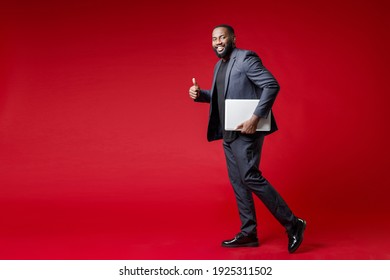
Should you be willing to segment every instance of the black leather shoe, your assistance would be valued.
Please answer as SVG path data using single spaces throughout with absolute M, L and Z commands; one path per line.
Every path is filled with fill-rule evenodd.
M 288 240 L 289 238 L 288 249 L 289 253 L 293 253 L 294 252 L 298 249 L 302 242 L 303 241 L 304 231 L 306 227 L 306 221 L 302 219 L 298 218 L 298 220 L 296 224 L 290 232 L 288 232 Z
M 259 245 L 258 238 L 255 236 L 245 236 L 241 233 L 238 233 L 234 238 L 230 240 L 226 240 L 222 242 L 222 246 L 225 247 L 230 247 L 234 248 L 239 247 L 258 247 Z

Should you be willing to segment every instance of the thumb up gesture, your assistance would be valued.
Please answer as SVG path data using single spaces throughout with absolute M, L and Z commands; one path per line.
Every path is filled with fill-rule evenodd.
M 199 96 L 200 88 L 195 78 L 192 79 L 193 85 L 194 86 L 191 86 L 189 90 L 189 94 L 190 98 L 195 99 L 197 99 Z

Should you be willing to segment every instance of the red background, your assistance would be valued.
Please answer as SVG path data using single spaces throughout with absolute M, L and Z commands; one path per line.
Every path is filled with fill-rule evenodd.
M 0 259 L 285 259 L 388 259 L 390 246 L 388 239 L 389 221 L 389 155 L 388 118 L 389 10 L 385 1 L 200 1 L 196 2 L 150 1 L 137 3 L 99 0 L 88 1 L 1 1 L 0 13 Z M 295 213 L 309 221 L 304 243 L 296 255 L 287 255 L 287 239 L 282 229 L 259 202 L 258 208 L 261 248 L 228 250 L 219 247 L 221 240 L 232 236 L 239 231 L 239 222 L 233 194 L 227 178 L 221 142 L 207 143 L 206 136 L 208 105 L 194 103 L 187 97 L 192 77 L 196 77 L 201 87 L 210 89 L 213 67 L 217 60 L 211 48 L 211 28 L 221 22 L 235 26 L 238 47 L 256 51 L 281 84 L 281 90 L 274 107 L 280 130 L 266 139 L 262 161 L 262 171 L 289 203 Z

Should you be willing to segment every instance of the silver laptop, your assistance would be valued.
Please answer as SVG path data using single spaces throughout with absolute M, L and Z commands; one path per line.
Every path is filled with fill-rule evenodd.
M 225 130 L 230 131 L 234 131 L 238 125 L 251 118 L 260 100 L 252 99 L 225 99 Z M 271 131 L 271 110 L 266 119 L 261 118 L 258 124 L 256 131 Z

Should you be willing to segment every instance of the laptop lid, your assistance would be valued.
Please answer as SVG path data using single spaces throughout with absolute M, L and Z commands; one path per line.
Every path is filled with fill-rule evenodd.
M 259 99 L 225 99 L 225 131 L 235 131 L 237 126 L 251 118 L 259 102 Z M 258 124 L 256 131 L 271 131 L 271 110 L 266 119 L 261 118 Z

